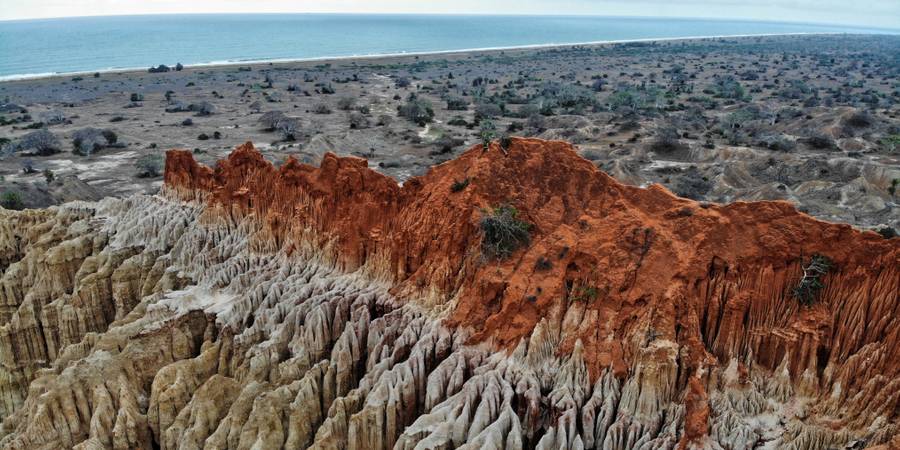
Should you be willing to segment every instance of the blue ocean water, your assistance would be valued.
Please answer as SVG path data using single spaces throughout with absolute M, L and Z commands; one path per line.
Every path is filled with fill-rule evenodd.
M 152 65 L 182 63 L 186 65 L 210 63 L 332 57 L 439 51 L 656 38 L 794 33 L 864 33 L 897 31 L 808 24 L 692 19 L 599 17 L 595 16 L 512 16 L 297 14 L 214 14 L 93 17 L 12 21 L 0 21 L 0 79 L 29 75 L 148 67 Z

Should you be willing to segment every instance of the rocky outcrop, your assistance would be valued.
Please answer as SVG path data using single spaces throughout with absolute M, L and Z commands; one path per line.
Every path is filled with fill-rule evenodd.
M 0 213 L 0 305 L 0 383 L 3 448 L 517 448 L 616 449 L 891 448 L 900 432 L 900 242 L 842 225 L 819 222 L 780 202 L 711 205 L 680 199 L 658 186 L 642 189 L 620 185 L 562 143 L 514 138 L 509 148 L 474 149 L 401 185 L 369 169 L 364 160 L 326 154 L 318 168 L 291 160 L 275 168 L 247 143 L 212 169 L 196 164 L 189 152 L 169 151 L 162 194 L 68 204 L 46 210 Z M 503 204 L 514 206 L 531 226 L 530 244 L 502 261 L 482 257 L 480 221 L 487 209 Z M 803 305 L 792 293 L 813 254 L 825 255 L 833 262 L 812 305 Z

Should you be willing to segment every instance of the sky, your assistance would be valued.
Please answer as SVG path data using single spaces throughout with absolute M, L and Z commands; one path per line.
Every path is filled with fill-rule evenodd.
M 900 0 L 618 0 L 397 0 L 383 1 L 361 0 L 166 0 L 0 0 L 0 20 L 101 15 L 187 13 L 266 13 L 289 12 L 377 13 L 526 14 L 547 14 L 719 18 L 823 23 L 900 29 Z

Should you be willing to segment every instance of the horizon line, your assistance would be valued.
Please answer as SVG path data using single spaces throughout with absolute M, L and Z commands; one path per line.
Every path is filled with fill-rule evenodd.
M 339 15 L 350 16 L 354 15 L 369 16 L 429 16 L 484 17 L 571 17 L 623 19 L 657 19 L 680 20 L 702 20 L 732 22 L 751 22 L 852 28 L 867 30 L 893 31 L 900 34 L 900 27 L 877 26 L 843 23 L 749 18 L 723 17 L 671 16 L 636 15 L 608 15 L 591 13 L 583 14 L 537 13 L 460 13 L 438 12 L 289 12 L 247 12 L 174 12 L 123 14 L 99 14 L 41 17 L 31 17 L 11 19 L 0 19 L 0 23 L 74 19 L 130 17 L 198 16 L 226 16 L 259 15 Z

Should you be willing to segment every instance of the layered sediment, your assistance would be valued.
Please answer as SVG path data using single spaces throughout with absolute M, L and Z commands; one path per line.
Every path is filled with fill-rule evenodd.
M 189 151 L 168 152 L 164 187 L 160 195 L 71 203 L 40 211 L 0 212 L 0 351 L 0 410 L 3 448 L 595 448 L 610 449 L 897 448 L 900 436 L 900 241 L 811 218 L 784 202 L 705 204 L 676 197 L 662 187 L 637 188 L 617 183 L 561 142 L 514 138 L 508 148 L 478 146 L 402 185 L 368 168 L 364 159 L 326 154 L 318 168 L 290 159 L 276 168 L 248 143 L 211 169 L 195 162 Z M 530 226 L 530 243 L 503 260 L 484 257 L 480 219 L 498 205 L 511 205 Z M 792 293 L 812 255 L 824 255 L 833 263 L 811 305 L 805 305 Z

